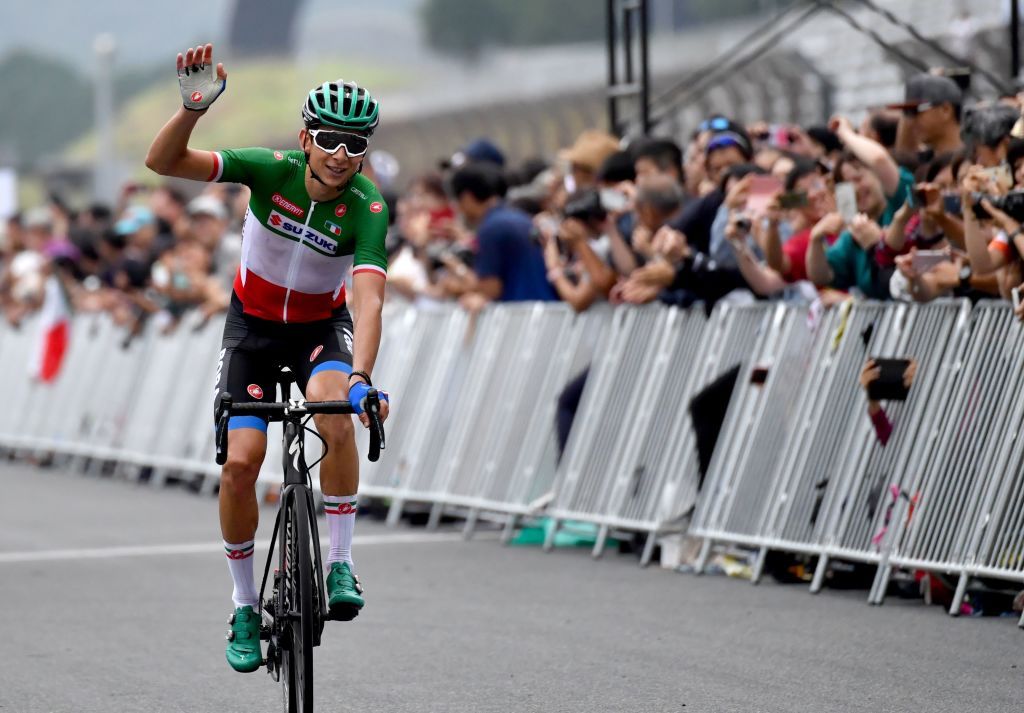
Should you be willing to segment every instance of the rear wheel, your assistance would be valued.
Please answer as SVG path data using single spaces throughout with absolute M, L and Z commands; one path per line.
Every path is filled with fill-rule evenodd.
M 313 713 L 313 666 L 314 588 L 310 548 L 310 528 L 305 504 L 300 501 L 300 493 L 293 493 L 285 507 L 285 521 L 281 530 L 281 601 L 284 617 L 281 622 L 282 656 L 281 680 L 283 687 L 284 710 L 288 713 Z

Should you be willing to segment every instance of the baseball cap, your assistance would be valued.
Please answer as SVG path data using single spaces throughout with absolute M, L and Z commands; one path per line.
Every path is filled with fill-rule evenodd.
M 716 150 L 732 146 L 738 148 L 745 157 L 749 158 L 753 156 L 753 150 L 749 136 L 743 127 L 727 119 L 725 124 L 718 124 L 721 128 L 712 130 L 713 132 L 705 148 L 705 155 L 709 155 Z
M 487 138 L 478 138 L 469 143 L 453 155 L 449 160 L 442 162 L 442 168 L 457 167 L 474 162 L 486 162 L 494 164 L 500 167 L 505 167 L 505 156 L 498 147 Z
M 222 201 L 210 195 L 202 195 L 189 202 L 187 209 L 189 215 L 208 215 L 221 220 L 227 219 L 228 215 L 227 210 Z
M 885 108 L 900 110 L 915 109 L 924 104 L 935 106 L 946 104 L 961 106 L 963 101 L 963 93 L 957 84 L 951 78 L 925 73 L 912 76 L 908 79 L 905 86 L 905 98 L 903 102 L 889 105 Z
M 599 170 L 606 159 L 620 150 L 620 142 L 616 137 L 605 131 L 598 129 L 587 129 L 581 133 L 571 147 L 560 152 L 559 158 L 588 168 L 595 173 Z

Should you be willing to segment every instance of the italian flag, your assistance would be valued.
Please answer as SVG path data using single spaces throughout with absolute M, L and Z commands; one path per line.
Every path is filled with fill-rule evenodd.
M 30 375 L 43 383 L 52 383 L 58 376 L 66 353 L 69 341 L 71 309 L 68 297 L 58 277 L 52 274 L 47 277 L 44 289 L 44 298 L 40 314 L 39 330 L 36 347 L 30 366 Z
M 326 224 L 329 230 L 332 234 L 336 236 L 340 236 L 342 232 L 341 227 L 333 223 L 328 221 Z

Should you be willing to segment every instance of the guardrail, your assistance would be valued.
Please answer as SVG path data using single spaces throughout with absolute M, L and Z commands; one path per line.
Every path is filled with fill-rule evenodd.
M 394 523 L 413 502 L 427 504 L 432 526 L 445 514 L 464 518 L 467 537 L 485 512 L 505 517 L 507 539 L 523 516 L 546 515 L 554 520 L 547 546 L 566 519 L 599 525 L 596 557 L 612 530 L 647 534 L 642 562 L 650 561 L 659 534 L 684 531 L 705 538 L 699 570 L 717 541 L 757 548 L 754 582 L 762 576 L 767 552 L 782 550 L 818 557 L 812 591 L 820 590 L 829 558 L 877 565 L 870 602 L 882 602 L 893 567 L 952 573 L 961 577 L 952 610 L 958 610 L 969 576 L 994 576 L 1024 582 L 1024 401 L 1014 397 L 1024 385 L 1024 331 L 1005 304 L 952 301 L 926 305 L 849 303 L 820 315 L 785 303 L 719 304 L 712 314 L 657 305 L 597 309 L 577 316 L 564 305 L 532 303 L 494 307 L 473 318 L 452 305 L 426 310 L 389 304 L 375 379 L 394 393 L 386 450 L 377 464 L 362 464 L 360 493 L 391 499 L 389 520 Z M 188 315 L 171 335 L 151 324 L 131 339 L 105 315 L 76 315 L 63 371 L 52 385 L 32 381 L 25 373 L 36 343 L 34 323 L 0 330 L 0 387 L 12 406 L 0 412 L 0 447 L 16 454 L 63 454 L 91 471 L 112 465 L 126 477 L 149 469 L 153 483 L 171 476 L 203 479 L 207 490 L 215 489 L 220 470 L 213 463 L 213 383 L 223 321 Z M 868 356 L 910 356 L 920 363 L 909 399 L 884 405 L 895 429 L 887 445 L 881 446 L 868 419 L 858 373 Z M 738 374 L 702 489 L 691 404 L 729 372 Z M 555 406 L 563 386 L 586 369 L 590 370 L 570 437 L 560 463 L 554 436 Z M 277 463 L 280 438 L 269 437 L 267 463 Z M 266 468 L 258 484 L 265 489 L 279 478 L 274 468 Z M 311 461 L 320 446 L 310 437 Z

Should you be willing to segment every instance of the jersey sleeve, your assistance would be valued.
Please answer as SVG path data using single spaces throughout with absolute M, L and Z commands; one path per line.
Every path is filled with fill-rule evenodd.
M 353 275 L 361 273 L 375 273 L 387 277 L 387 254 L 385 244 L 389 221 L 387 204 L 378 196 L 357 207 L 361 213 L 356 230 L 355 247 L 353 261 Z
M 282 160 L 275 158 L 282 153 L 265 148 L 244 148 L 240 149 L 231 149 L 212 152 L 214 159 L 214 169 L 208 180 L 214 182 L 238 183 L 253 187 L 255 182 L 269 172 L 275 172 Z

